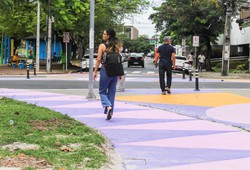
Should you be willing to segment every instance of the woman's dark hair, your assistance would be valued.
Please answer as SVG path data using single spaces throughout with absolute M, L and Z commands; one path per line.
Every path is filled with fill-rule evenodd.
M 116 33 L 114 29 L 110 28 L 106 30 L 106 32 L 109 37 L 108 41 L 107 42 L 107 47 L 106 51 L 111 52 L 119 52 L 121 45 L 121 44 L 120 40 L 116 37 Z
M 109 40 L 117 38 L 115 37 L 116 35 L 116 33 L 114 29 L 110 28 L 106 30 L 107 35 L 109 35 Z

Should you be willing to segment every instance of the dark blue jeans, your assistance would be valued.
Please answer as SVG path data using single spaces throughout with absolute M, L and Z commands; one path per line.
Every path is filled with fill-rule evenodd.
M 172 64 L 168 63 L 160 63 L 159 66 L 159 75 L 160 87 L 163 93 L 164 90 L 165 92 L 165 88 L 168 87 L 170 88 L 171 87 L 172 77 Z M 165 73 L 167 78 L 166 80 L 166 84 L 165 83 Z M 167 87 L 166 85 L 167 84 Z
M 101 100 L 101 103 L 103 107 L 110 106 L 112 106 L 112 111 L 114 111 L 114 104 L 116 92 L 116 87 L 118 79 L 118 76 L 114 77 L 109 77 L 106 72 L 104 67 L 102 67 L 100 71 L 99 91 L 99 92 Z

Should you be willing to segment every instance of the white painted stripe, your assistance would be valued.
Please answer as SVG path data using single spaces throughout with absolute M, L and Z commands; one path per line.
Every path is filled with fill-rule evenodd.
M 141 71 L 133 71 L 132 74 L 137 74 L 141 73 Z

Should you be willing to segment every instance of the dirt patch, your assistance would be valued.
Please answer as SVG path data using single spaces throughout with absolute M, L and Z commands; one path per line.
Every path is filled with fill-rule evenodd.
M 39 146 L 34 144 L 28 144 L 19 142 L 15 142 L 12 144 L 10 144 L 2 146 L 3 149 L 9 149 L 10 151 L 14 151 L 18 149 L 23 150 L 35 150 L 39 149 Z
M 32 167 L 36 169 L 52 169 L 52 166 L 47 163 L 46 160 L 42 159 L 38 159 L 33 157 L 30 157 L 22 153 L 21 152 L 18 156 L 14 157 L 10 157 L 3 160 L 0 160 L 0 166 L 5 167 L 15 167 L 22 168 L 22 169 L 26 167 Z

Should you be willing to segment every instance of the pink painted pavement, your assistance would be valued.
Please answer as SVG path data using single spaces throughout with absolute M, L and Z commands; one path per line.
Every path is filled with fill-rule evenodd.
M 3 96 L 23 101 L 52 109 L 68 115 L 96 129 L 106 136 L 114 146 L 118 154 L 120 154 L 124 162 L 125 169 L 132 170 L 206 170 L 214 169 L 215 170 L 250 170 L 250 133 L 240 129 L 226 124 L 203 120 L 178 114 L 162 109 L 158 109 L 128 102 L 120 101 L 116 102 L 114 117 L 111 121 L 106 121 L 99 100 L 87 100 L 83 97 L 63 94 L 58 94 L 46 92 L 25 90 L 0 89 L 0 96 Z M 186 106 L 182 103 L 179 109 L 191 109 L 202 108 L 196 112 L 204 110 L 206 111 L 214 107 L 209 108 L 202 106 Z M 220 108 L 220 113 L 224 110 Z M 166 104 L 171 106 L 171 103 Z

